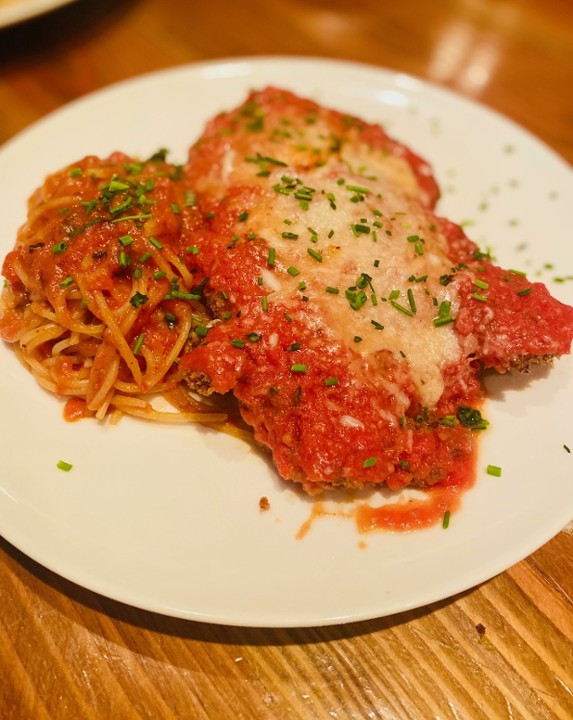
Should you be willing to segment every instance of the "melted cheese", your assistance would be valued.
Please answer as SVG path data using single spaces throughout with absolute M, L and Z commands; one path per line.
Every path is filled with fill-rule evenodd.
M 455 312 L 457 299 L 451 287 L 440 284 L 439 277 L 451 271 L 451 262 L 447 259 L 445 239 L 432 230 L 423 207 L 385 179 L 369 180 L 351 174 L 346 166 L 334 161 L 308 172 L 298 173 L 292 168 L 276 168 L 266 179 L 264 196 L 249 213 L 249 229 L 275 250 L 275 266 L 264 274 L 263 281 L 270 291 L 268 301 L 278 301 L 295 312 L 303 296 L 321 328 L 352 351 L 359 354 L 365 365 L 375 368 L 377 355 L 382 351 L 389 351 L 397 357 L 405 358 L 422 403 L 430 408 L 436 404 L 444 389 L 443 369 L 461 358 L 460 346 L 451 325 L 436 327 L 433 321 L 442 302 L 449 301 Z M 292 192 L 278 191 L 288 184 L 284 177 L 297 180 L 297 188 L 313 188 L 306 210 Z M 234 182 L 240 181 L 241 167 L 233 170 Z M 243 165 L 243 169 L 252 183 L 252 169 Z M 289 273 L 289 267 L 298 270 L 296 277 Z M 358 296 L 353 307 L 352 292 Z
M 259 191 L 249 211 L 248 223 L 237 223 L 236 233 L 248 232 L 265 241 L 275 254 L 274 266 L 261 274 L 270 302 L 278 301 L 295 314 L 305 296 L 304 318 L 324 334 L 359 356 L 361 367 L 375 373 L 381 353 L 390 352 L 401 361 L 405 359 L 422 405 L 432 408 L 444 391 L 443 369 L 461 359 L 461 348 L 451 325 L 434 326 L 441 302 L 449 302 L 454 317 L 458 301 L 452 285 L 440 285 L 439 277 L 452 272 L 445 239 L 432 228 L 433 217 L 425 204 L 425 197 L 408 162 L 399 154 L 371 148 L 351 129 L 338 144 L 327 120 L 304 124 L 300 118 L 293 120 L 288 133 L 276 134 L 281 120 L 270 116 L 265 120 L 268 132 L 243 134 L 224 144 L 216 166 L 199 180 L 202 189 L 223 197 L 227 187 L 256 187 Z

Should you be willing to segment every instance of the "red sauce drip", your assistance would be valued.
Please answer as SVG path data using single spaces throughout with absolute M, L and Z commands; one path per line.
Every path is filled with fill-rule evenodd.
M 302 539 L 309 531 L 316 520 L 325 517 L 349 518 L 353 519 L 360 534 L 386 530 L 403 532 L 427 528 L 442 523 L 446 513 L 454 514 L 460 507 L 463 494 L 472 487 L 475 481 L 476 450 L 456 464 L 445 481 L 420 491 L 425 493 L 425 497 L 396 502 L 391 502 L 378 506 L 373 506 L 368 503 L 361 503 L 350 512 L 328 508 L 322 500 L 315 502 L 308 518 L 302 525 L 297 534 L 297 539 Z
M 389 503 L 381 506 L 373 507 L 365 503 L 358 506 L 355 511 L 354 516 L 358 530 L 361 534 L 377 530 L 407 531 L 430 527 L 443 521 L 444 516 L 448 511 L 451 515 L 459 509 L 462 495 L 473 486 L 475 480 L 476 450 L 469 455 L 463 458 L 453 467 L 447 480 L 425 490 L 426 497 L 422 499 L 411 499 L 403 502 Z
M 364 533 L 382 529 L 404 531 L 418 529 L 432 526 L 441 521 L 447 511 L 451 513 L 458 509 L 460 502 L 459 493 L 448 488 L 436 488 L 428 492 L 427 498 L 387 504 L 379 507 L 372 507 L 367 504 L 359 505 L 355 513 L 357 527 L 360 533 Z

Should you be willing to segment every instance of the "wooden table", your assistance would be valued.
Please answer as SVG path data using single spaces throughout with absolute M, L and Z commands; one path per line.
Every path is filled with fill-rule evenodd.
M 244 629 L 188 622 L 137 610 L 82 589 L 37 565 L 5 541 L 0 541 L 0 717 L 4 720 L 159 718 L 244 718 L 398 718 L 507 719 L 573 718 L 573 535 L 565 530 L 527 559 L 482 586 L 444 602 L 389 618 L 341 626 L 310 629 Z M 215 58 L 267 54 L 320 56 L 362 61 L 414 74 L 484 102 L 532 131 L 569 161 L 573 163 L 573 5 L 567 0 L 407 0 L 390 4 L 379 0 L 267 0 L 188 2 L 184 0 L 78 0 L 47 15 L 0 30 L 0 142 L 65 103 L 118 80 L 178 64 Z

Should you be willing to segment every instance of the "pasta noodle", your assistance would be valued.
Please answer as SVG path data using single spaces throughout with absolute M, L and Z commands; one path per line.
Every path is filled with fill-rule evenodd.
M 118 152 L 103 160 L 90 156 L 51 175 L 30 199 L 26 223 L 19 230 L 16 244 L 4 262 L 3 273 L 7 279 L 0 303 L 0 336 L 13 346 L 19 358 L 45 390 L 67 399 L 66 414 L 69 419 L 86 416 L 115 421 L 124 414 L 160 422 L 199 422 L 231 429 L 227 412 L 204 400 L 199 401 L 183 383 L 178 368 L 178 358 L 196 344 L 211 320 L 202 301 L 201 288 L 193 272 L 193 249 L 182 246 L 181 229 L 198 221 L 193 195 L 180 181 L 180 168 L 167 162 L 163 150 L 142 163 Z M 169 400 L 169 409 L 158 409 L 154 398 L 161 395 Z

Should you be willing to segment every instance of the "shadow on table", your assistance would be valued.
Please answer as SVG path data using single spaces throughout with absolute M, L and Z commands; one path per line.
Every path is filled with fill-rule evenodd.
M 194 641 L 232 645 L 277 646 L 318 643 L 345 639 L 393 628 L 422 617 L 447 606 L 472 591 L 468 590 L 453 597 L 419 608 L 381 618 L 337 625 L 308 627 L 264 628 L 227 626 L 171 617 L 133 607 L 105 597 L 78 585 L 45 568 L 29 558 L 0 537 L 0 547 L 14 562 L 13 570 L 30 591 L 75 623 L 79 620 L 87 630 L 100 635 L 106 634 L 96 615 L 103 615 L 119 623 L 152 632 Z M 81 611 L 86 608 L 96 614 L 85 614 Z M 71 607 L 65 600 L 77 606 L 71 613 Z
M 118 18 L 131 10 L 138 0 L 74 0 L 76 1 L 49 12 L 0 29 L 0 63 L 7 64 L 12 60 L 35 59 L 53 54 L 58 47 L 73 45 L 83 42 L 89 37 L 99 32 L 108 25 L 113 24 Z

